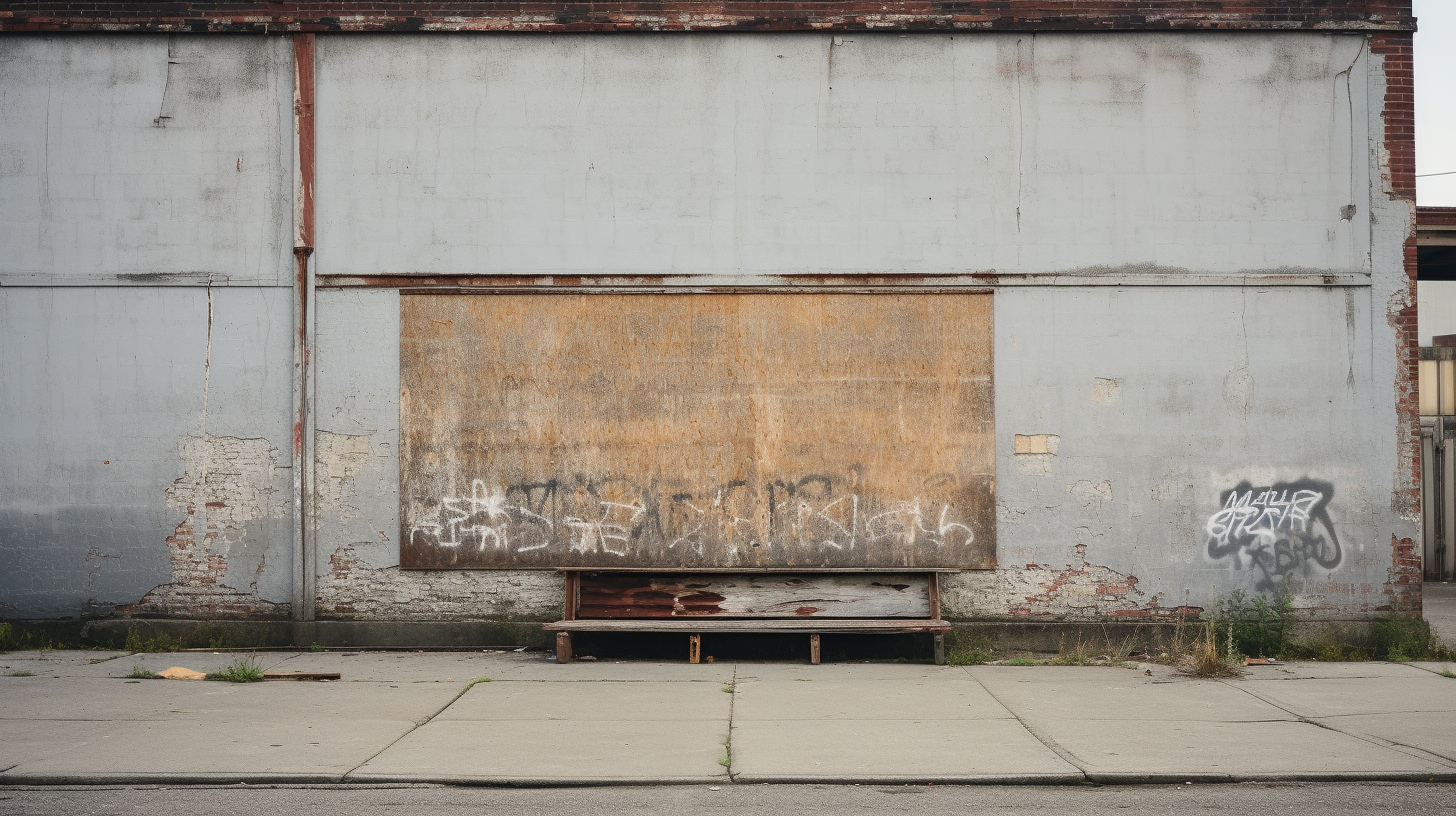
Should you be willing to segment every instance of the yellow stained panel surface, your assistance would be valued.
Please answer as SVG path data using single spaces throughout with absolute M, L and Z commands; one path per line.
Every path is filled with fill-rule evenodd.
M 402 565 L 407 568 L 588 567 L 820 568 L 929 567 L 990 568 L 995 554 L 991 297 L 984 294 L 408 294 L 401 296 L 401 439 Z

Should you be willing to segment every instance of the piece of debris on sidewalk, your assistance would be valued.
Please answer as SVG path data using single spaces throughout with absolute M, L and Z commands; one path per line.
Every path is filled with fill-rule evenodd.
M 1246 657 L 1244 660 L 1244 666 L 1273 665 L 1280 665 L 1280 662 L 1274 659 L 1259 657 Z
M 205 673 L 196 671 L 182 667 L 174 666 L 158 673 L 158 676 L 168 679 L 196 680 L 200 680 L 206 677 Z
M 341 679 L 341 674 L 337 672 L 281 672 L 277 673 L 264 673 L 263 679 L 271 681 L 275 680 L 290 681 L 335 681 Z

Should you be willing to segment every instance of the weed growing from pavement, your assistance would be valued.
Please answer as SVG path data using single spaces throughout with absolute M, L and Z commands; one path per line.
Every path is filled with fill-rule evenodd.
M 36 673 L 25 670 L 15 670 L 6 672 L 6 676 L 13 677 L 31 677 L 36 676 Z
M 1005 661 L 1005 665 L 1016 666 L 1034 666 L 1038 665 L 1038 661 L 1028 656 L 1017 656 Z
M 946 636 L 946 662 L 951 665 L 963 666 L 970 665 L 982 665 L 995 659 L 995 655 L 988 644 L 966 632 L 954 629 Z
M 139 664 L 135 664 L 127 676 L 130 679 L 163 679 L 159 674 Z
M 204 679 L 239 683 L 264 681 L 264 672 L 252 659 L 237 661 L 230 666 L 220 671 L 207 673 Z
M 1444 670 L 1440 672 L 1441 676 L 1449 678 L 1456 678 L 1456 674 L 1449 670 Z
M 1240 658 L 1228 654 L 1234 651 L 1234 635 L 1231 628 L 1225 629 L 1225 644 L 1221 650 L 1219 640 L 1219 633 L 1212 620 L 1205 623 L 1205 629 L 1203 637 L 1195 641 L 1190 651 L 1179 659 L 1178 670 L 1185 675 L 1202 678 L 1217 677 L 1238 677 L 1243 675 L 1244 671 L 1240 664 Z
M 724 737 L 723 744 L 725 751 L 725 755 L 718 760 L 718 764 L 726 768 L 731 767 L 731 733 Z

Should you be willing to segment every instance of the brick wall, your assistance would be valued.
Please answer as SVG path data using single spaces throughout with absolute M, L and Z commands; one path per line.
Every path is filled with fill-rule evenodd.
M 1410 0 L 1361 0 L 1254 2 L 1247 0 L 863 0 L 816 2 L 812 0 L 620 0 L 613 2 L 531 2 L 527 0 L 455 0 L 451 2 L 226 2 L 107 2 L 103 0 L 18 0 L 0 11 L 0 31 L 177 31 L 222 32 L 488 30 L 511 31 L 861 30 L 1070 31 L 1210 30 L 1414 30 Z
M 1407 202 L 1411 214 L 1410 229 L 1404 244 L 1403 256 L 1408 290 L 1403 302 L 1392 302 L 1388 318 L 1397 331 L 1397 370 L 1396 391 L 1402 473 L 1398 474 L 1397 511 L 1410 517 L 1420 518 L 1420 434 L 1418 398 L 1417 257 L 1415 226 L 1415 143 L 1414 136 L 1413 37 L 1406 33 L 1382 33 L 1371 35 L 1371 51 L 1383 58 L 1386 89 L 1382 112 L 1384 135 L 1381 158 L 1382 184 L 1391 199 Z M 1392 565 L 1385 589 L 1391 608 L 1419 614 L 1421 607 L 1421 549 L 1409 538 L 1392 537 Z

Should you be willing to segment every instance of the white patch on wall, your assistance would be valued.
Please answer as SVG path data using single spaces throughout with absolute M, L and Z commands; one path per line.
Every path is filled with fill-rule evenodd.
M 1091 398 L 1093 402 L 1104 404 L 1110 404 L 1118 400 L 1118 392 L 1121 385 L 1121 380 L 1116 378 L 1095 377 L 1093 383 L 1091 393 Z

